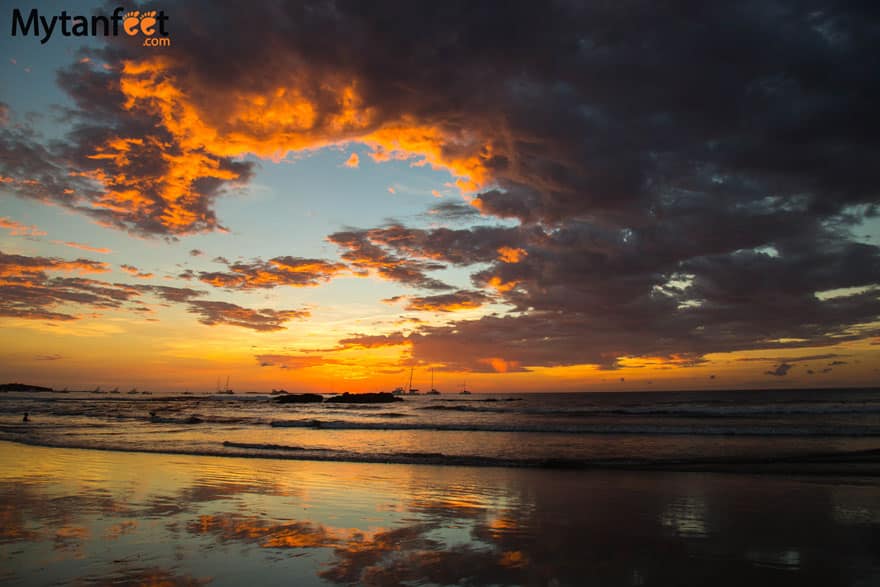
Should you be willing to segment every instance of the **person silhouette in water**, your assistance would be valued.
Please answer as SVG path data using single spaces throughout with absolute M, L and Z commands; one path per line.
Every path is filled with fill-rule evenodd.
M 23 417 L 22 422 L 29 422 L 29 414 L 30 413 L 26 412 Z

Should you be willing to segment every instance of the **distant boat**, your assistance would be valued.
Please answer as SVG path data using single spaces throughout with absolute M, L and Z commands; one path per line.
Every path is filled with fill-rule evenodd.
M 403 395 L 404 395 L 405 391 L 402 387 L 396 387 L 391 393 L 396 396 Z
M 229 376 L 227 376 L 227 379 L 225 389 L 221 391 L 218 392 L 222 394 L 227 394 L 231 395 L 235 393 L 233 391 L 229 386 Z
M 434 370 L 432 367 L 431 372 L 431 387 L 430 391 L 427 392 L 426 395 L 441 395 L 441 392 L 434 388 Z
M 471 393 L 466 387 L 466 382 L 464 382 L 462 386 L 462 390 L 460 393 L 460 394 L 465 395 L 470 395 Z
M 415 388 L 412 387 L 412 383 L 414 367 L 411 367 L 411 371 L 409 381 L 407 392 L 407 395 L 417 395 L 419 394 L 419 390 Z

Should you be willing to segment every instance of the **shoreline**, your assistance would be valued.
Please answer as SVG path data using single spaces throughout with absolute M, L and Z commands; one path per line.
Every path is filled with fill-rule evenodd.
M 0 441 L 0 451 L 4 443 L 57 450 L 75 450 L 154 455 L 257 459 L 268 461 L 294 461 L 328 463 L 401 465 L 406 466 L 490 468 L 495 469 L 602 472 L 714 473 L 735 475 L 794 476 L 880 477 L 880 448 L 845 452 L 758 458 L 733 458 L 725 460 L 701 458 L 690 460 L 674 459 L 647 461 L 635 461 L 631 459 L 599 459 L 588 461 L 557 459 L 530 459 L 514 460 L 424 453 L 389 455 L 376 454 L 346 455 L 332 455 L 310 454 L 309 449 L 252 449 L 267 451 L 262 453 L 239 451 L 186 451 L 182 450 L 64 445 L 5 439 Z

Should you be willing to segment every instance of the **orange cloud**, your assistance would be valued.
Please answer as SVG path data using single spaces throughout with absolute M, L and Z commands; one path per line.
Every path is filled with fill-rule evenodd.
M 489 297 L 480 292 L 474 291 L 460 290 L 454 293 L 420 297 L 415 297 L 409 298 L 406 310 L 417 311 L 449 312 L 475 309 L 480 307 L 488 301 Z
M 362 231 L 344 231 L 328 235 L 327 240 L 345 249 L 342 259 L 349 263 L 355 275 L 364 276 L 375 274 L 384 279 L 414 286 L 437 290 L 450 288 L 442 282 L 427 276 L 427 272 L 446 268 L 442 264 L 412 259 L 407 259 L 393 254 L 376 244 L 373 234 Z
M 65 241 L 53 240 L 52 243 L 54 244 L 63 245 L 68 247 L 97 253 L 106 254 L 112 253 L 111 249 L 103 247 L 93 247 L 89 245 L 71 241 Z
M 283 330 L 285 323 L 291 320 L 307 318 L 311 313 L 306 310 L 282 310 L 245 308 L 229 302 L 200 300 L 190 300 L 189 305 L 189 311 L 199 316 L 199 322 L 208 326 L 227 325 L 242 327 L 265 332 Z
M 490 366 L 495 373 L 503 373 L 522 370 L 521 365 L 518 361 L 509 361 L 499 357 L 489 357 L 480 359 L 479 362 Z
M 37 275 L 45 271 L 52 271 L 75 272 L 85 274 L 106 272 L 110 270 L 109 264 L 85 259 L 67 260 L 51 257 L 30 257 L 21 255 L 7 254 L 0 251 L 0 278 L 7 277 L 14 277 L 18 278 Z
M 155 276 L 153 273 L 145 272 L 141 272 L 137 267 L 130 265 L 124 264 L 119 265 L 121 270 L 137 278 L 144 279 L 149 279 Z
M 340 340 L 339 342 L 340 348 L 346 349 L 349 348 L 376 348 L 394 346 L 410 345 L 411 341 L 400 333 L 394 333 L 389 335 L 364 335 L 360 334 Z
M 498 248 L 499 260 L 506 263 L 516 263 L 523 259 L 528 254 L 523 248 L 516 248 L 505 246 L 502 247 Z
M 173 141 L 169 143 L 157 136 L 121 136 L 108 139 L 89 158 L 108 163 L 108 169 L 100 168 L 87 172 L 87 177 L 103 185 L 106 192 L 94 205 L 112 212 L 140 216 L 155 213 L 156 199 L 143 196 L 146 187 L 157 195 L 162 209 L 158 219 L 168 232 L 180 234 L 213 227 L 204 215 L 195 184 L 209 180 L 232 183 L 243 178 L 239 171 L 224 167 L 223 160 L 250 155 L 279 160 L 291 152 L 353 142 L 365 143 L 371 150 L 370 156 L 376 161 L 409 160 L 450 171 L 461 191 L 474 191 L 490 181 L 487 162 L 497 150 L 472 130 L 453 130 L 425 123 L 409 116 L 387 121 L 380 120 L 376 109 L 364 103 L 356 82 L 323 73 L 304 79 L 292 73 L 270 88 L 243 89 L 240 85 L 222 92 L 202 87 L 202 80 L 176 68 L 170 56 L 125 61 L 120 72 L 119 87 L 126 111 L 154 116 Z M 138 176 L 136 162 L 146 153 L 163 164 L 164 172 L 154 177 Z M 360 157 L 354 152 L 344 165 L 357 168 Z M 320 93 L 308 91 L 318 85 Z
M 435 126 L 423 124 L 411 117 L 406 116 L 401 120 L 387 125 L 355 140 L 368 144 L 374 150 L 370 155 L 375 161 L 418 159 L 417 163 L 428 164 L 435 169 L 446 169 L 456 178 L 454 183 L 463 192 L 475 191 L 489 183 L 491 175 L 487 165 L 489 161 L 495 154 L 495 147 L 475 131 L 462 130 L 452 131 Z
M 318 259 L 311 259 L 285 256 L 263 261 L 258 259 L 248 263 L 244 262 L 229 264 L 229 272 L 203 272 L 198 275 L 200 280 L 213 286 L 232 289 L 246 289 L 269 288 L 284 285 L 298 287 L 315 286 L 347 271 L 345 264 L 330 262 Z
M 252 541 L 264 548 L 341 548 L 349 541 L 359 545 L 370 539 L 371 535 L 353 529 L 335 528 L 313 525 L 308 522 L 294 522 L 278 523 L 268 520 L 229 513 L 200 515 L 197 520 L 191 521 L 187 526 L 187 532 L 197 535 L 213 535 L 224 541 Z
M 77 277 L 48 277 L 47 271 L 98 273 L 110 270 L 106 264 L 82 259 L 73 261 L 51 258 L 4 254 L 0 251 L 0 316 L 61 321 L 75 320 L 80 317 L 63 309 L 73 305 L 93 309 L 120 308 L 126 302 L 140 295 L 139 291 L 124 285 Z
M 34 225 L 30 225 L 30 226 L 19 223 L 6 217 L 0 217 L 0 227 L 9 230 L 12 236 L 44 236 L 48 233 L 39 229 Z M 8 178 L 3 178 L 4 182 Z
M 501 277 L 497 276 L 493 276 L 487 281 L 487 286 L 492 288 L 501 293 L 509 291 L 516 287 L 518 283 L 517 281 L 504 281 Z
M 352 153 L 349 157 L 344 164 L 346 167 L 353 168 L 359 168 L 359 157 L 357 153 Z
M 130 285 L 77 277 L 48 277 L 47 271 L 98 273 L 109 271 L 108 264 L 84 259 L 69 261 L 63 259 L 4 254 L 0 251 L 0 316 L 20 318 L 63 321 L 76 320 L 82 316 L 69 313 L 67 308 L 77 306 L 95 310 L 124 308 L 134 312 L 144 312 L 150 310 L 141 304 L 136 304 L 144 293 L 152 294 L 168 302 L 184 304 L 189 312 L 198 316 L 199 322 L 208 325 L 231 325 L 263 332 L 282 330 L 287 321 L 309 317 L 309 310 L 252 309 L 227 302 L 198 299 L 206 293 L 195 289 L 152 285 Z M 143 278 L 150 276 L 129 265 L 121 265 L 124 271 Z
M 502 553 L 498 562 L 502 567 L 516 568 L 523 567 L 527 565 L 529 561 L 522 551 L 517 550 L 513 551 L 507 551 Z

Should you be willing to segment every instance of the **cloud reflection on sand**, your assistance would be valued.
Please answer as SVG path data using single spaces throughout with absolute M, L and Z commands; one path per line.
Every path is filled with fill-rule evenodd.
M 402 583 L 519 585 L 526 584 L 664 584 L 685 583 L 802 585 L 807 577 L 820 585 L 876 580 L 877 522 L 869 517 L 839 513 L 869 511 L 876 502 L 877 482 L 829 478 L 823 483 L 782 478 L 729 475 L 548 471 L 328 463 L 147 455 L 24 447 L 0 443 L 0 559 L 9 562 L 3 583 L 159 584 L 174 585 L 263 583 L 397 585 Z
M 272 523 L 262 519 L 229 512 L 215 515 L 203 515 L 188 523 L 186 529 L 190 534 L 215 536 L 220 542 L 253 542 L 264 548 L 325 548 L 338 546 L 344 539 L 344 532 L 335 529 L 331 530 L 305 522 Z M 350 535 L 364 536 L 355 531 L 350 531 Z
M 211 577 L 197 578 L 187 575 L 177 575 L 168 570 L 156 567 L 136 568 L 126 568 L 105 576 L 89 575 L 81 579 L 81 584 L 88 585 L 132 585 L 156 587 L 194 587 L 211 583 Z

